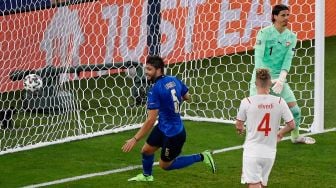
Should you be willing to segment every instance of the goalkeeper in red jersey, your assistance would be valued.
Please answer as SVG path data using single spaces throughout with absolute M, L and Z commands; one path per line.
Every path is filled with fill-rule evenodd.
M 273 85 L 272 88 L 271 94 L 284 98 L 290 109 L 294 117 L 296 128 L 291 133 L 291 141 L 294 143 L 315 144 L 315 138 L 299 136 L 299 126 L 301 122 L 301 111 L 296 101 L 294 94 L 289 85 L 286 81 L 286 77 L 290 69 L 292 59 L 294 55 L 297 37 L 294 33 L 287 28 L 289 15 L 289 10 L 288 6 L 281 4 L 274 6 L 272 12 L 272 19 L 273 25 L 263 28 L 258 32 L 255 47 L 255 65 L 250 85 L 250 96 L 256 95 L 255 77 L 257 68 L 266 68 L 270 70 Z

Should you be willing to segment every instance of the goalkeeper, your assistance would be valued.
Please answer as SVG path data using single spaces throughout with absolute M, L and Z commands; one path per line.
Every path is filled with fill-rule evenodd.
M 286 5 L 280 4 L 274 6 L 272 12 L 272 19 L 273 25 L 262 29 L 258 32 L 255 47 L 255 65 L 250 85 L 250 96 L 256 95 L 256 90 L 255 81 L 256 69 L 261 68 L 266 68 L 270 70 L 273 85 L 271 89 L 271 94 L 284 98 L 290 109 L 294 117 L 296 128 L 291 133 L 291 141 L 294 143 L 315 144 L 315 140 L 310 137 L 299 136 L 299 127 L 301 120 L 301 111 L 297 103 L 293 92 L 286 81 L 286 77 L 290 69 L 292 59 L 294 54 L 297 38 L 295 34 L 287 28 L 289 13 L 289 9 Z

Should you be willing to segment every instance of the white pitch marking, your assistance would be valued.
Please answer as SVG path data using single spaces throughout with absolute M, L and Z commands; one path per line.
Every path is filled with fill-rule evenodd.
M 117 173 L 133 170 L 142 168 L 142 165 L 136 165 L 134 166 L 130 166 L 123 168 L 106 171 L 102 172 L 87 174 L 84 175 L 67 178 L 57 180 L 43 183 L 25 186 L 22 188 L 34 188 L 47 186 L 64 183 L 68 182 L 75 181 L 82 179 L 91 178 L 91 177 L 102 176 Z M 235 150 L 241 149 L 244 146 L 240 145 L 239 146 L 235 146 L 222 149 L 216 150 L 213 151 L 213 154 L 221 153 L 230 151 Z M 306 136 L 324 133 L 334 131 L 336 131 L 336 128 L 331 128 L 318 133 L 309 133 L 301 134 L 302 136 Z M 286 137 L 282 139 L 282 141 L 291 139 L 289 138 L 291 137 Z M 157 166 L 159 162 L 155 162 L 153 166 Z

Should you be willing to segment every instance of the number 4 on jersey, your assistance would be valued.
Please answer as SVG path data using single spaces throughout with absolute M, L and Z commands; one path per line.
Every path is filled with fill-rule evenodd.
M 265 133 L 265 136 L 268 136 L 270 131 L 271 131 L 271 129 L 269 124 L 270 120 L 270 113 L 266 113 L 263 118 L 261 122 L 259 123 L 258 128 L 257 130 Z

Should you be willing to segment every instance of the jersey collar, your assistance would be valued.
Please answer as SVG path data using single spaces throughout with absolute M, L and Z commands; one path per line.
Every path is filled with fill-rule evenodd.
M 165 77 L 165 75 L 161 75 L 157 77 L 156 77 L 153 83 L 155 83 L 159 80 Z
M 288 28 L 287 28 L 281 33 L 277 30 L 274 24 L 271 26 L 273 26 L 273 30 L 279 35 L 281 35 L 285 33 L 286 33 Z

